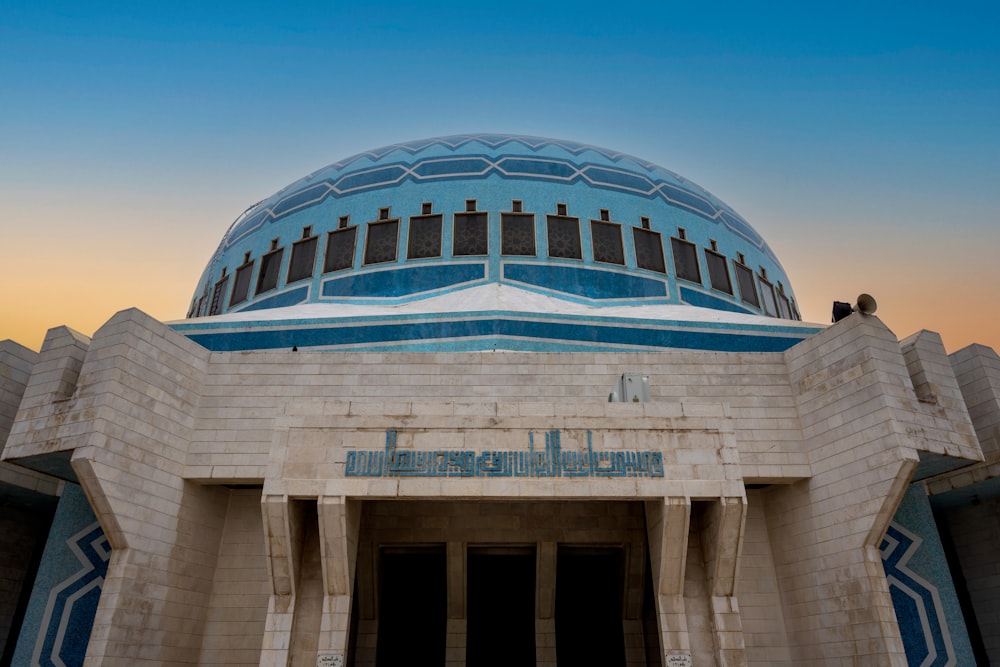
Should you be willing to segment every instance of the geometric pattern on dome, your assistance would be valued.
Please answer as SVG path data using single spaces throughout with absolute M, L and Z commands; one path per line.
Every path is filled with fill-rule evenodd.
M 571 184 L 582 180 L 593 187 L 661 199 L 670 205 L 682 208 L 713 222 L 722 224 L 776 261 L 776 256 L 759 234 L 738 214 L 701 187 L 666 169 L 627 154 L 575 142 L 532 137 L 487 134 L 483 135 L 459 135 L 400 143 L 357 154 L 310 174 L 249 209 L 234 222 L 224 239 L 222 247 L 228 248 L 266 223 L 320 203 L 329 197 L 337 197 L 394 186 L 406 181 L 483 178 L 494 174 L 506 179 L 526 178 Z M 433 147 L 454 150 L 473 142 L 495 148 L 515 143 L 535 151 L 548 147 L 557 147 L 573 155 L 591 151 L 613 162 L 630 161 L 641 167 L 646 173 L 620 165 L 613 166 L 584 162 L 577 164 L 565 159 L 541 155 L 526 156 L 522 153 L 493 155 L 469 154 L 420 158 L 410 162 L 398 161 L 345 170 L 359 161 L 378 161 L 397 151 L 404 151 L 415 156 Z

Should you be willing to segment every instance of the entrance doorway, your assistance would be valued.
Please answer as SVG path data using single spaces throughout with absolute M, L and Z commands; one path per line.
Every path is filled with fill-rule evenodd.
M 469 548 L 467 555 L 467 638 L 466 667 L 507 667 L 514 665 L 531 667 L 535 666 L 535 551 L 533 547 L 521 548 Z
M 380 556 L 380 576 L 376 662 L 379 667 L 396 667 L 400 665 L 417 664 L 429 666 L 444 666 L 446 651 L 447 613 L 446 555 L 443 546 L 430 548 L 384 549 Z
M 556 577 L 556 650 L 558 665 L 572 666 L 589 664 L 610 667 L 625 667 L 625 655 L 623 616 L 623 550 L 619 548 L 560 547 L 558 551 Z

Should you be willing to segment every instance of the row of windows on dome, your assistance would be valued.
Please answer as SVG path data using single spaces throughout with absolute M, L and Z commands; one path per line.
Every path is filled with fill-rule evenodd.
M 761 266 L 755 280 L 753 270 L 747 265 L 744 253 L 738 253 L 732 264 L 740 299 L 745 303 L 763 311 L 768 316 L 796 320 L 802 320 L 794 299 L 787 296 L 782 282 L 778 280 L 776 285 L 769 280 L 766 267 Z M 678 228 L 677 236 L 671 237 L 671 246 L 674 262 L 675 274 L 678 279 L 703 285 L 696 244 L 686 239 L 686 229 Z M 710 248 L 703 249 L 710 287 L 716 291 L 735 296 L 727 258 L 720 252 L 716 241 L 710 238 Z
M 779 281 L 777 291 L 767 278 L 766 269 L 762 266 L 756 280 L 760 290 L 759 298 L 753 272 L 746 264 L 742 252 L 732 261 L 740 300 L 770 316 L 800 320 L 794 301 L 785 296 L 783 286 Z M 489 213 L 477 210 L 477 200 L 466 200 L 465 211 L 452 214 L 452 257 L 489 255 Z M 225 266 L 208 299 L 207 293 L 193 308 L 188 317 L 222 314 L 227 293 L 230 309 L 248 300 L 256 262 L 247 251 L 229 290 L 230 277 Z M 401 218 L 392 216 L 390 207 L 382 207 L 376 219 L 365 224 L 365 241 L 361 259 L 363 267 L 398 261 Z M 410 216 L 408 222 L 406 260 L 442 258 L 444 214 L 434 212 L 432 203 L 424 202 L 419 215 Z M 513 200 L 510 212 L 500 212 L 500 255 L 514 257 L 532 257 L 537 255 L 535 213 L 524 212 L 521 200 Z M 567 204 L 557 203 L 555 214 L 547 214 L 545 234 L 548 257 L 583 260 L 580 218 L 569 215 Z M 594 262 L 626 266 L 621 223 L 611 221 L 609 209 L 600 209 L 599 219 L 590 219 L 591 247 Z M 350 215 L 340 216 L 337 228 L 327 233 L 322 272 L 326 274 L 355 268 L 358 227 L 350 225 Z M 640 217 L 640 226 L 631 228 L 636 268 L 666 274 L 666 267 L 661 234 L 651 229 L 649 217 Z M 290 284 L 312 278 L 315 273 L 319 236 L 308 226 L 303 228 L 301 238 L 293 243 L 284 283 Z M 687 240 L 685 229 L 678 228 L 677 236 L 671 236 L 671 248 L 676 278 L 702 286 L 702 274 L 696 245 Z M 272 239 L 270 250 L 261 257 L 254 293 L 254 297 L 277 289 L 285 248 L 279 246 L 279 239 Z M 703 249 L 711 289 L 736 297 L 726 257 L 718 251 L 716 240 L 710 240 L 711 248 Z

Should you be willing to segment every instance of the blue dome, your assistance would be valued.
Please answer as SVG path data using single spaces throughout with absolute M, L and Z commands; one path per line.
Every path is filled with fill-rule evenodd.
M 792 289 L 780 264 L 762 237 L 736 212 L 701 187 L 668 170 L 630 155 L 574 142 L 516 135 L 477 134 L 443 137 L 391 145 L 355 155 L 310 174 L 248 209 L 230 226 L 200 280 L 187 317 L 192 318 L 310 304 L 401 304 L 490 284 L 508 285 L 565 301 L 597 307 L 673 304 L 799 320 Z

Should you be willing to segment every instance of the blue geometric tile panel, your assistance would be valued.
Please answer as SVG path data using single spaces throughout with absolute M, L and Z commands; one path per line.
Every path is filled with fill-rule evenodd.
M 12 663 L 15 667 L 82 667 L 112 548 L 78 485 L 67 483 L 61 496 L 33 587 Z
M 920 484 L 913 484 L 904 498 L 880 545 L 881 556 L 909 667 L 947 667 L 975 664 L 966 628 L 926 492 Z

